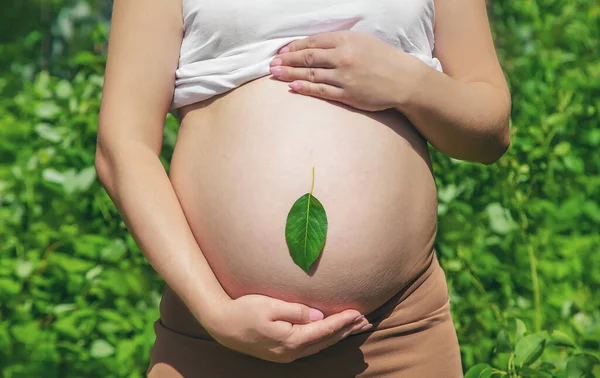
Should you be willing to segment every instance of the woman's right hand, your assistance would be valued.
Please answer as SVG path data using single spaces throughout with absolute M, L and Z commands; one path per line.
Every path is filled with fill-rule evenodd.
M 323 318 L 322 312 L 302 304 L 287 302 L 264 295 L 250 294 L 234 299 L 229 299 L 218 306 L 210 320 L 206 319 L 202 324 L 210 335 L 219 343 L 233 350 L 265 360 L 280 363 L 288 363 L 300 358 L 314 354 L 325 348 L 334 344 L 352 333 L 356 333 L 369 324 L 359 311 L 350 309 Z

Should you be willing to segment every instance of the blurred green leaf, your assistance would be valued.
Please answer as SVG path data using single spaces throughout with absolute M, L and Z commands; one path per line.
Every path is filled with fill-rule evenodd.
M 527 330 L 525 323 L 520 319 L 517 318 L 515 321 L 516 326 L 515 337 L 515 342 L 518 342 L 525 334 Z
M 94 340 L 91 345 L 90 351 L 90 355 L 95 358 L 102 358 L 110 356 L 114 353 L 115 349 L 112 345 L 105 340 Z
M 35 109 L 36 115 L 42 119 L 53 119 L 61 112 L 61 108 L 55 103 L 51 101 L 44 101 L 36 105 Z
M 537 333 L 524 336 L 516 343 L 515 350 L 515 365 L 519 367 L 531 365 L 534 362 L 541 356 L 544 350 L 547 338 L 543 333 Z
M 554 345 L 556 345 L 568 347 L 576 347 L 575 343 L 570 336 L 561 331 L 557 330 L 553 330 L 555 331 L 552 331 L 551 336 L 550 343 Z
M 35 126 L 35 129 L 39 136 L 43 138 L 52 142 L 59 142 L 62 138 L 60 134 L 50 125 L 46 123 L 40 123 Z
M 489 220 L 491 230 L 499 234 L 503 235 L 507 234 L 517 227 L 508 210 L 504 208 L 498 203 L 492 203 L 487 206 L 486 210 Z
M 465 378 L 491 378 L 493 374 L 493 372 L 492 367 L 487 364 L 482 364 L 484 363 L 475 365 L 469 369 L 465 376 Z
M 600 360 L 596 357 L 590 354 L 585 353 L 581 353 L 570 357 L 567 363 L 567 372 L 569 378 L 580 378 L 592 373 L 592 371 L 595 365 L 600 364 Z
M 30 276 L 33 271 L 34 267 L 34 266 L 33 262 L 25 260 L 18 260 L 16 266 L 16 270 L 15 272 L 18 278 L 26 278 Z

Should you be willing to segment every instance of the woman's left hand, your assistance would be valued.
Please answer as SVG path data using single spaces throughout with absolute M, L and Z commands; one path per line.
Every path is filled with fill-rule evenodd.
M 362 110 L 377 111 L 395 107 L 408 99 L 419 81 L 419 74 L 423 69 L 424 64 L 417 58 L 369 34 L 345 30 L 318 34 L 292 42 L 281 48 L 270 64 L 270 71 L 276 79 L 290 82 L 289 87 L 298 93 L 340 102 Z

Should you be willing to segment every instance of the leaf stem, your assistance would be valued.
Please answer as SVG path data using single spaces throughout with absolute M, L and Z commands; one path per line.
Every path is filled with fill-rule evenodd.
M 511 352 L 508 363 L 508 370 L 507 368 L 510 377 L 513 377 L 515 372 L 514 359 L 515 355 L 514 352 Z
M 314 187 L 314 165 L 312 168 L 312 181 L 310 193 L 312 196 L 312 194 Z
M 537 272 L 536 264 L 536 260 L 533 248 L 530 243 L 528 246 L 528 252 L 530 264 L 533 290 L 534 297 L 535 319 L 535 327 L 537 333 L 541 330 L 541 318 L 540 297 L 539 286 Z

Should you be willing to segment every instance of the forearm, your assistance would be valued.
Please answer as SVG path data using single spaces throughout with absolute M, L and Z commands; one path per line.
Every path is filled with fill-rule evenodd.
M 510 142 L 509 135 L 510 95 L 486 82 L 461 82 L 439 71 L 423 66 L 413 90 L 410 95 L 397 102 L 395 108 L 404 114 L 427 140 L 437 149 L 452 158 L 488 164 L 495 162 L 506 150 Z
M 188 306 L 199 320 L 212 316 L 212 310 L 221 301 L 229 298 L 219 283 L 205 258 L 192 233 L 172 185 L 156 153 L 146 146 L 142 145 L 132 146 L 130 142 L 127 146 L 112 147 L 109 153 L 99 145 L 96 160 L 98 176 L 120 213 L 129 231 L 146 257 L 157 272 Z

